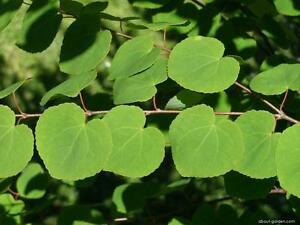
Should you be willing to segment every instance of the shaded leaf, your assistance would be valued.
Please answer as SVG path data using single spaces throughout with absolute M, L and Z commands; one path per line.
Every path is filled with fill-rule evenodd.
M 62 20 L 62 15 L 58 14 L 59 4 L 58 0 L 40 0 L 38 1 L 33 1 L 29 9 L 26 13 L 22 26 L 22 27 L 17 43 L 19 47 L 26 51 L 34 53 L 43 51 L 49 47 L 53 41 L 57 33 Z
M 41 105 L 45 105 L 50 99 L 58 95 L 62 95 L 70 97 L 76 97 L 80 92 L 82 90 L 88 86 L 96 79 L 97 75 L 96 71 L 89 71 L 91 72 L 86 72 L 78 75 L 72 76 L 67 80 L 50 90 L 44 95 L 40 103 Z
M 17 11 L 21 6 L 23 1 L 21 0 L 1 0 L 0 3 L 0 31 L 1 31 L 11 22 L 15 15 Z
M 41 198 L 45 195 L 48 182 L 48 178 L 46 174 L 44 172 L 41 166 L 37 163 L 30 163 L 22 172 L 18 179 L 16 184 L 18 192 L 20 196 L 28 199 L 37 199 Z

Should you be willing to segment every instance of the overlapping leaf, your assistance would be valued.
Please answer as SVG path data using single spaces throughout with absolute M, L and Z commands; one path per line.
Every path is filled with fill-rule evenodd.
M 276 153 L 277 175 L 281 186 L 285 189 L 291 194 L 296 195 L 294 196 L 300 197 L 300 188 L 299 190 L 300 182 L 300 163 L 299 165 L 300 157 L 300 141 L 299 137 L 300 133 L 300 124 L 297 124 L 290 127 L 283 132 L 281 137 L 279 141 Z
M 261 93 L 265 95 L 278 95 L 283 93 L 289 89 L 295 91 L 300 89 L 300 64 L 281 64 L 266 71 L 260 73 L 251 81 L 250 85 L 251 89 L 257 92 Z
M 21 0 L 1 0 L 0 3 L 0 31 L 2 31 L 11 21 L 15 15 L 17 11 L 21 6 L 23 1 Z
M 273 133 L 276 123 L 274 116 L 270 113 L 265 111 L 249 111 L 238 117 L 236 121 L 241 130 L 243 135 L 243 139 L 245 146 L 245 152 L 241 161 L 236 169 L 239 172 L 250 177 L 260 179 L 264 178 L 268 178 L 276 176 L 275 152 L 280 134 L 278 133 Z
M 136 102 L 140 101 L 141 102 L 148 100 L 156 94 L 157 90 L 155 86 L 156 85 L 166 80 L 167 78 L 167 59 L 159 59 L 148 69 L 134 76 L 123 78 L 117 79 L 114 85 L 113 95 L 115 104 L 120 104 Z
M 15 114 L 11 109 L 6 106 L 0 105 L 0 178 L 4 178 L 8 177 L 13 176 L 22 171 L 26 165 L 30 160 L 33 154 L 33 150 L 34 140 L 32 132 L 25 124 L 15 126 Z
M 157 128 L 151 127 L 143 128 L 145 124 L 146 120 L 144 113 L 140 108 L 133 106 L 119 106 L 112 109 L 103 119 L 111 129 L 113 142 L 113 149 L 106 163 L 105 170 L 107 170 L 122 175 L 130 177 L 142 177 L 151 173 L 156 169 L 157 169 L 163 160 L 165 152 L 164 149 L 165 145 L 165 141 L 163 136 Z
M 128 77 L 147 69 L 158 59 L 160 53 L 160 49 L 154 48 L 154 44 L 153 40 L 151 36 L 140 36 L 126 42 L 119 48 L 114 57 L 111 65 L 109 78 L 112 79 L 123 78 Z
M 184 40 L 175 46 L 170 55 L 168 66 L 168 71 L 169 77 L 175 81 L 184 88 L 199 92 L 208 93 L 219 92 L 228 88 L 236 81 L 239 73 L 239 64 L 233 57 L 222 57 L 224 53 L 224 46 L 221 42 L 214 38 L 197 36 L 195 37 L 191 37 Z
M 70 97 L 75 97 L 79 94 L 81 90 L 88 86 L 96 79 L 97 75 L 96 71 L 89 71 L 91 72 L 86 72 L 78 75 L 72 76 L 67 80 L 50 90 L 44 95 L 41 101 L 41 105 L 45 105 L 50 99 L 58 95 L 64 95 Z
M 48 182 L 48 178 L 46 174 L 44 172 L 41 166 L 37 163 L 30 163 L 22 172 L 18 179 L 16 184 L 18 192 L 19 193 L 21 197 L 29 199 L 37 199 L 41 198 L 45 195 Z
M 106 30 L 101 31 L 100 24 L 100 17 L 99 12 L 93 12 L 91 6 L 91 10 L 88 6 L 81 14 L 78 19 L 73 22 L 68 29 L 65 34 L 61 50 L 60 57 L 60 64 L 59 64 L 61 71 L 71 74 L 81 74 L 95 69 L 100 62 L 106 57 L 109 51 L 112 37 L 110 31 Z
M 78 105 L 67 103 L 47 109 L 40 118 L 37 124 L 36 131 L 36 142 L 38 151 L 46 166 L 51 176 L 58 179 L 75 180 L 81 179 L 94 175 L 102 170 L 107 159 L 112 149 L 112 140 L 110 130 L 106 124 L 99 119 L 90 120 L 86 125 L 84 112 Z
M 237 125 L 233 122 L 226 119 L 220 120 L 216 120 L 213 109 L 205 105 L 199 105 L 185 110 L 180 113 L 172 123 L 170 127 L 170 137 L 172 149 L 173 160 L 178 171 L 182 176 L 191 177 L 211 177 L 221 175 L 235 168 L 242 156 L 244 149 L 242 139 L 241 132 Z
M 50 46 L 54 39 L 57 33 L 62 20 L 62 15 L 58 13 L 59 5 L 59 0 L 40 0 L 38 1 L 33 1 L 30 7 L 25 16 L 22 27 L 17 44 L 21 48 L 29 52 L 40 52 L 44 50 Z

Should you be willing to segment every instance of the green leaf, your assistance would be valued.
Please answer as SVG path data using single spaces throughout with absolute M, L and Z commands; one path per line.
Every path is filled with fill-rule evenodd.
M 67 30 L 65 34 L 61 50 L 60 57 L 60 64 L 59 64 L 61 71 L 74 75 L 77 74 L 81 74 L 95 69 L 98 65 L 107 55 L 109 53 L 112 36 L 109 30 L 100 31 L 100 16 L 97 14 L 86 14 L 82 14 L 77 20 L 73 22 Z
M 139 36 L 125 42 L 117 51 L 113 59 L 112 64 L 110 70 L 110 74 L 109 78 L 112 79 L 128 77 L 147 69 L 159 58 L 160 50 L 156 48 L 153 48 L 154 44 L 153 40 L 151 36 Z
M 26 165 L 30 160 L 33 154 L 33 150 L 34 140 L 32 132 L 25 124 L 15 126 L 15 114 L 11 109 L 6 106 L 0 105 L 0 167 L 0 178 L 4 178 L 16 175 L 23 170 Z
M 168 71 L 169 77 L 175 81 L 184 88 L 199 92 L 210 93 L 219 92 L 228 88 L 236 81 L 239 73 L 239 64 L 233 57 L 222 57 L 224 53 L 224 46 L 221 42 L 214 38 L 199 36 L 191 37 L 184 40 L 175 46 L 170 55 L 168 66 Z
M 50 90 L 44 95 L 40 103 L 41 105 L 45 105 L 49 100 L 57 95 L 62 95 L 70 97 L 76 97 L 80 92 L 82 90 L 88 86 L 95 80 L 97 76 L 97 72 L 95 71 L 89 71 L 91 72 L 86 72 L 78 75 L 72 76 L 67 80 Z
M 190 223 L 188 221 L 178 218 L 174 218 L 167 224 L 170 225 L 189 225 Z
M 2 219 L 2 212 L 4 215 L 4 220 L 10 218 L 14 220 L 12 221 L 19 220 L 19 218 L 13 218 L 14 216 L 20 214 L 23 211 L 24 207 L 25 206 L 23 201 L 21 200 L 15 200 L 11 194 L 1 194 L 0 197 L 0 204 L 1 208 L 0 212 L 1 222 L 3 222 Z M 14 224 L 21 224 L 21 221 L 17 221 L 20 223 L 11 223 Z M 10 221 L 12 220 L 8 220 L 6 221 Z M 3 210 L 4 212 L 1 211 Z M 6 225 L 6 223 L 4 224 Z M 10 216 L 12 217 L 9 217 Z
M 300 141 L 299 137 L 300 133 L 300 123 L 292 126 L 285 130 L 280 137 L 276 153 L 277 174 L 281 187 L 285 189 L 290 193 L 300 198 L 300 188 L 299 190 L 300 182 L 300 166 L 299 162 L 300 156 Z
M 178 171 L 182 176 L 189 177 L 212 177 L 224 174 L 234 168 L 235 168 L 241 157 L 244 151 L 243 146 L 241 132 L 235 123 L 227 119 L 217 120 L 214 114 L 213 109 L 205 105 L 199 105 L 185 110 L 180 113 L 172 123 L 170 127 L 170 137 L 172 149 L 173 160 Z
M 295 0 L 274 0 L 274 3 L 276 8 L 279 13 L 284 15 L 291 16 L 299 16 L 300 14 L 300 5 L 299 1 Z
M 58 0 L 41 0 L 37 1 L 33 1 L 30 7 L 25 16 L 20 34 L 17 43 L 19 47 L 26 51 L 34 53 L 43 51 L 49 47 L 53 41 L 57 33 L 62 20 L 62 15 L 58 14 L 59 4 Z
M 132 5 L 136 7 L 150 9 L 154 9 L 162 7 L 162 6 L 170 1 L 171 0 L 132 0 Z
M 276 176 L 275 152 L 280 134 L 278 133 L 274 133 L 276 122 L 275 118 L 271 113 L 264 111 L 248 111 L 242 115 L 237 118 L 236 122 L 242 131 L 244 144 L 245 144 L 245 152 L 236 170 L 241 173 L 250 177 L 259 179 L 272 177 Z
M 233 171 L 231 171 L 224 176 L 225 187 L 226 191 L 230 196 L 240 198 L 247 200 L 254 199 L 258 199 L 266 197 L 270 192 L 274 186 L 276 181 L 274 178 L 262 179 L 254 179 L 243 175 Z
M 45 195 L 46 191 L 46 188 L 48 184 L 48 178 L 46 174 L 44 174 L 44 172 L 41 166 L 37 163 L 30 163 L 22 172 L 16 183 L 17 189 L 20 196 L 29 199 L 37 199 L 41 198 Z
M 122 104 L 136 102 L 141 102 L 146 101 L 152 98 L 156 94 L 157 90 L 155 85 L 161 83 L 167 79 L 167 59 L 159 59 L 148 69 L 134 76 L 123 78 L 117 79 L 114 84 L 113 95 L 115 104 Z
M 23 1 L 21 0 L 1 0 L 0 3 L 0 31 L 1 31 L 11 22 L 15 15 L 17 11 L 21 6 Z
M 186 20 L 179 21 L 175 22 L 161 22 L 151 23 L 145 22 L 142 20 L 132 20 L 126 24 L 130 27 L 136 28 L 149 29 L 153 31 L 157 31 L 165 29 L 169 27 L 186 26 L 190 23 Z
M 143 128 L 145 124 L 146 120 L 144 113 L 140 108 L 133 106 L 119 106 L 112 109 L 103 119 L 108 125 L 111 128 L 113 141 L 113 149 L 104 169 L 124 176 L 133 177 L 142 177 L 148 175 L 158 168 L 163 160 L 165 152 L 164 148 L 165 144 L 164 136 L 162 134 L 157 128 L 151 127 Z
M 299 72 L 300 68 L 300 64 L 281 64 L 266 71 L 260 73 L 251 81 L 250 85 L 251 89 L 259 93 L 266 95 L 278 95 L 283 93 L 289 89 L 295 91 L 300 90 L 300 74 Z
M 21 81 L 15 83 L 0 91 L 0 99 L 4 98 L 15 92 L 17 90 L 29 79 L 31 78 L 26 78 L 28 79 L 25 79 Z
M 92 176 L 101 171 L 112 149 L 112 143 L 110 130 L 104 122 L 99 119 L 95 119 L 86 123 L 84 111 L 78 106 L 74 104 L 67 103 L 47 109 L 42 115 L 37 123 L 36 132 L 36 142 L 38 151 L 45 164 L 51 176 L 58 179 L 73 180 L 77 180 Z
M 114 191 L 113 195 L 112 200 L 116 207 L 118 212 L 126 214 L 127 213 L 140 210 L 144 208 L 147 200 L 152 197 L 159 193 L 160 189 L 160 185 L 158 183 L 148 182 L 144 182 L 146 183 L 141 183 L 123 184 L 117 187 Z

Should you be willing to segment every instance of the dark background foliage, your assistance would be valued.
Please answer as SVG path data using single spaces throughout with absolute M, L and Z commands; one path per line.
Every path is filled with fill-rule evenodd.
M 186 179 L 177 174 L 168 146 L 164 161 L 154 173 L 141 179 L 130 179 L 107 172 L 103 172 L 93 177 L 77 182 L 70 182 L 58 180 L 48 177 L 47 182 L 46 193 L 41 199 L 31 200 L 19 197 L 25 204 L 25 209 L 14 215 L 8 215 L 3 212 L 3 202 L 0 202 L 0 224 L 6 225 L 29 224 L 35 225 L 108 224 L 152 224 L 161 225 L 165 224 L 204 225 L 216 224 L 221 225 L 251 225 L 258 224 L 259 220 L 280 219 L 300 221 L 299 214 L 300 202 L 298 198 L 287 195 L 273 187 L 279 187 L 276 178 L 260 180 L 251 179 L 235 172 L 230 172 L 224 176 L 206 179 Z M 182 19 L 190 21 L 188 26 L 167 29 L 167 47 L 171 48 L 187 36 L 198 35 L 215 37 L 224 43 L 226 50 L 225 54 L 235 56 L 241 63 L 241 70 L 239 80 L 247 85 L 250 79 L 258 72 L 285 62 L 297 62 L 299 58 L 300 17 L 285 16 L 278 13 L 272 0 L 177 0 L 145 1 L 109 0 L 109 5 L 105 13 L 120 17 L 140 17 L 149 22 L 164 18 L 169 21 Z M 29 76 L 35 77 L 18 90 L 17 94 L 21 108 L 27 112 L 42 112 L 43 108 L 38 104 L 45 92 L 66 79 L 66 75 L 60 72 L 58 67 L 59 53 L 65 31 L 73 19 L 66 16 L 51 46 L 41 53 L 31 54 L 15 46 L 27 5 L 23 4 L 21 9 L 10 25 L 0 33 L 0 87 L 3 88 L 14 82 Z M 227 98 L 219 94 L 207 95 L 184 90 L 170 79 L 158 86 L 157 103 L 161 109 L 172 105 L 178 107 L 187 107 L 202 103 L 235 111 L 246 111 L 250 109 L 268 109 L 261 102 L 244 93 L 234 86 L 226 91 Z M 114 106 L 112 98 L 112 82 L 106 79 L 111 60 L 116 50 L 126 39 L 115 32 L 121 32 L 133 36 L 149 32 L 130 25 L 126 21 L 122 23 L 122 31 L 119 22 L 108 19 L 102 21 L 101 26 L 114 30 L 112 47 L 109 56 L 99 65 L 97 81 L 83 91 L 86 104 L 91 110 L 107 110 Z M 298 92 L 291 92 L 286 105 L 286 113 L 300 120 L 300 98 Z M 167 135 L 168 128 L 174 116 L 170 115 L 149 116 L 147 123 L 156 125 Z M 12 194 L 17 199 L 16 184 L 18 176 L 0 182 L 0 192 Z M 163 6 L 156 9 L 146 9 L 133 6 L 133 3 L 161 2 Z M 70 101 L 80 104 L 79 99 L 57 98 L 48 103 L 47 107 Z M 152 109 L 152 101 L 137 104 L 144 109 Z M 11 98 L 5 98 L 1 103 L 16 108 Z M 34 50 L 39 50 L 41 44 L 48 44 L 42 40 L 35 46 L 22 46 Z M 283 96 L 268 98 L 272 103 L 279 105 Z M 29 119 L 22 122 L 34 129 L 36 120 Z M 158 31 L 154 33 L 158 43 L 162 44 L 162 32 Z M 278 127 L 279 131 L 287 126 L 287 122 L 280 121 Z M 32 160 L 44 164 L 36 153 Z M 298 2 L 294 0 L 295 8 L 300 9 Z

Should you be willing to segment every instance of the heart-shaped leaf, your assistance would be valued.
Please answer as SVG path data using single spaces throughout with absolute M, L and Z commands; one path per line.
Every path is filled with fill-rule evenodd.
M 266 71 L 260 73 L 251 81 L 250 85 L 251 89 L 259 93 L 266 95 L 278 95 L 283 93 L 289 89 L 295 91 L 300 89 L 300 64 L 281 64 Z
M 237 168 L 237 171 L 243 174 L 257 179 L 268 178 L 276 176 L 275 151 L 280 134 L 278 133 L 273 134 L 276 124 L 274 116 L 270 113 L 265 111 L 248 111 L 242 115 L 237 118 L 236 122 L 242 131 L 244 144 L 245 144 L 245 152 L 242 159 Z
M 146 120 L 144 113 L 140 108 L 133 106 L 119 106 L 112 109 L 103 119 L 111 129 L 113 142 L 113 149 L 106 164 L 105 169 L 106 170 L 122 175 L 130 177 L 142 177 L 151 173 L 156 169 L 157 169 L 163 160 L 165 152 L 164 148 L 165 144 L 164 136 L 162 134 L 158 129 L 153 127 L 143 128 L 145 124 Z
M 97 72 L 95 71 L 92 71 L 84 73 L 78 75 L 72 76 L 67 80 L 50 90 L 44 95 L 42 99 L 40 105 L 44 105 L 52 98 L 57 95 L 62 95 L 70 97 L 76 97 L 79 93 L 81 90 L 85 88 L 91 84 L 91 82 L 95 80 L 97 76 Z
M 242 156 L 244 149 L 242 141 L 241 131 L 235 123 L 227 119 L 217 120 L 214 114 L 213 109 L 205 105 L 198 105 L 181 112 L 172 123 L 170 127 L 170 137 L 172 149 L 172 154 L 175 165 L 178 171 L 182 176 L 189 177 L 211 177 L 221 175 L 235 168 Z
M 184 88 L 199 92 L 210 93 L 219 92 L 228 88 L 235 82 L 238 76 L 240 67 L 238 61 L 231 57 L 222 57 L 224 53 L 224 46 L 221 42 L 214 38 L 199 36 L 194 37 L 190 37 L 184 40 L 175 46 L 170 55 L 168 66 L 168 71 L 169 77 L 175 81 Z
M 160 52 L 159 48 L 154 48 L 154 44 L 153 40 L 151 36 L 139 36 L 127 41 L 119 48 L 114 57 L 111 65 L 109 78 L 112 79 L 128 77 L 147 69 L 158 59 Z
M 112 141 L 110 129 L 108 127 L 102 120 L 98 119 L 91 120 L 86 125 L 84 112 L 78 105 L 67 103 L 47 109 L 42 115 L 37 123 L 36 132 L 36 137 L 37 149 L 47 168 L 51 176 L 55 178 L 69 180 L 77 180 L 92 176 L 101 171 L 112 149 Z
M 130 77 L 117 79 L 114 85 L 113 95 L 115 104 L 122 104 L 136 102 L 140 101 L 141 102 L 148 100 L 156 94 L 157 90 L 155 86 L 156 85 L 166 80 L 167 78 L 167 59 L 159 59 L 148 69 L 140 73 Z
M 15 126 L 15 114 L 11 109 L 6 106 L 0 105 L 0 178 L 4 178 L 16 175 L 23 170 L 32 157 L 33 153 L 34 138 L 31 130 L 25 125 L 19 125 Z
M 300 123 L 292 126 L 285 130 L 282 134 L 279 140 L 278 146 L 276 152 L 276 156 L 277 174 L 281 187 L 287 190 L 291 194 L 296 195 L 294 196 L 300 197 L 300 188 L 299 190 L 300 182 L 300 166 L 299 162 L 300 158 L 300 138 L 299 140 L 300 132 Z

